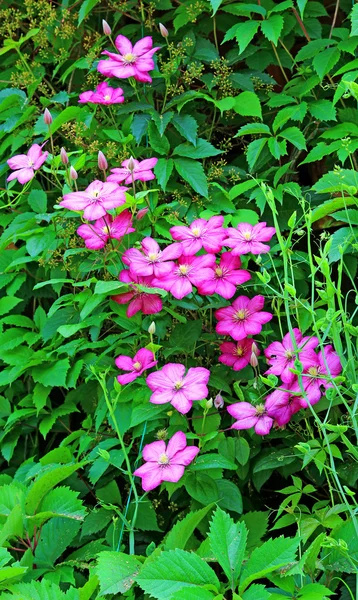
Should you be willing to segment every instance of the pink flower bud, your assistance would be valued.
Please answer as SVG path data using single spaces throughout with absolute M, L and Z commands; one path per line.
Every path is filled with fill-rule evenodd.
M 73 166 L 71 166 L 70 169 L 70 178 L 73 180 L 77 180 L 78 178 L 78 174 L 76 170 L 75 170 Z
M 102 151 L 99 151 L 98 154 L 98 166 L 100 170 L 106 171 L 108 168 L 108 163 L 106 158 Z
M 131 156 L 129 160 L 128 159 L 128 163 L 127 167 L 130 172 L 133 172 L 135 168 L 135 165 L 133 157 Z
M 253 351 L 251 354 L 250 361 L 249 361 L 251 366 L 254 368 L 256 368 L 258 365 L 258 360 L 256 355 Z
M 102 21 L 103 33 L 108 36 L 110 36 L 112 31 L 111 28 L 104 18 Z
M 49 110 L 46 108 L 43 115 L 44 121 L 46 125 L 51 125 L 51 124 L 53 120 L 52 116 Z
M 66 150 L 62 147 L 60 151 L 60 155 L 61 161 L 64 165 L 67 165 L 69 161 L 68 156 Z
M 222 394 L 217 394 L 217 395 L 214 400 L 214 407 L 218 409 L 223 408 L 224 404 L 224 400 L 221 395 Z
M 169 33 L 167 29 L 163 24 L 159 23 L 159 27 L 162 37 L 167 38 L 169 35 Z
M 144 208 L 139 210 L 136 216 L 137 220 L 141 220 L 148 212 L 149 209 L 148 208 Z
M 252 348 L 251 348 L 253 353 L 257 356 L 261 353 L 260 352 L 258 348 L 258 347 L 254 341 L 252 344 Z

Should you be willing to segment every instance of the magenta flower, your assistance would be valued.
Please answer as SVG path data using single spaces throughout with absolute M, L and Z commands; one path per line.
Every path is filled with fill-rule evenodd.
M 253 347 L 253 340 L 249 338 L 245 338 L 235 344 L 231 342 L 225 342 L 220 345 L 221 354 L 218 360 L 222 363 L 233 368 L 234 371 L 238 371 L 246 367 L 250 363 L 251 355 L 253 352 L 252 345 Z M 260 352 L 256 346 L 254 355 L 259 355 Z
M 24 154 L 17 155 L 7 160 L 7 164 L 14 172 L 9 175 L 6 181 L 10 181 L 17 179 L 20 184 L 25 184 L 33 178 L 36 170 L 40 169 L 40 168 L 46 160 L 49 153 L 47 151 L 43 152 L 41 146 L 37 144 L 33 144 L 30 148 L 26 155 Z
M 236 422 L 230 427 L 239 430 L 245 430 L 254 427 L 255 431 L 258 435 L 266 435 L 270 432 L 273 422 L 273 418 L 268 415 L 264 405 L 261 404 L 254 406 L 247 402 L 239 402 L 227 407 L 229 414 L 235 418 Z
M 197 286 L 199 294 L 208 295 L 218 294 L 226 299 L 232 298 L 236 292 L 236 287 L 252 278 L 248 271 L 241 269 L 241 262 L 239 257 L 233 256 L 231 252 L 224 252 L 221 256 L 219 265 L 214 265 L 211 270 L 210 278 L 205 277 L 202 281 L 198 282 Z
M 325 394 L 325 390 L 334 386 L 326 377 L 333 378 L 337 377 L 342 371 L 341 363 L 339 357 L 331 345 L 327 345 L 318 355 L 311 355 L 302 361 L 304 368 L 302 375 L 302 383 L 308 399 L 300 397 L 300 403 L 303 408 L 307 408 L 309 404 L 314 405 L 320 400 L 321 396 Z M 297 379 L 290 387 L 291 392 L 300 393 L 301 389 Z
M 238 341 L 244 339 L 249 335 L 256 335 L 260 333 L 263 325 L 271 320 L 273 315 L 270 313 L 262 311 L 264 304 L 264 296 L 258 295 L 251 299 L 245 296 L 240 296 L 234 300 L 233 304 L 227 307 L 218 309 L 215 314 L 216 319 L 219 321 L 216 326 L 217 333 L 224 335 L 230 335 L 233 339 Z
M 156 404 L 165 404 L 170 402 L 180 413 L 185 414 L 191 409 L 193 401 L 205 399 L 208 394 L 207 384 L 210 376 L 210 372 L 207 368 L 197 367 L 189 369 L 187 375 L 185 375 L 185 365 L 173 363 L 167 363 L 161 370 L 152 373 L 147 377 L 146 382 L 148 386 L 153 392 L 149 402 Z
M 269 245 L 261 243 L 272 240 L 271 239 L 275 233 L 275 227 L 266 227 L 266 223 L 264 222 L 253 226 L 248 223 L 241 223 L 235 228 L 228 228 L 227 233 L 228 237 L 225 241 L 225 245 L 233 249 L 232 251 L 234 255 L 241 255 L 249 253 L 256 255 L 266 253 L 270 251 Z
M 133 358 L 123 355 L 118 356 L 115 360 L 115 363 L 118 368 L 125 371 L 130 371 L 126 374 L 117 376 L 118 382 L 122 385 L 132 382 L 140 376 L 146 370 L 156 365 L 158 361 L 155 358 L 153 352 L 145 348 L 141 348 L 134 356 Z
M 164 277 L 173 270 L 174 266 L 173 260 L 181 256 L 182 252 L 181 244 L 171 244 L 161 251 L 157 242 L 149 236 L 142 240 L 141 247 L 141 251 L 135 248 L 128 249 L 123 255 L 122 259 L 125 264 L 129 266 L 132 274 L 142 276 L 147 276 Z
M 153 41 L 151 36 L 144 37 L 133 46 L 128 38 L 122 35 L 118 35 L 115 41 L 115 45 L 119 52 L 119 54 L 106 51 L 101 52 L 110 58 L 99 62 L 97 67 L 98 71 L 107 77 L 115 77 L 123 79 L 132 77 L 138 81 L 149 83 L 153 82 L 148 72 L 154 69 L 154 63 L 152 56 L 160 47 L 153 48 Z
M 181 226 L 174 226 L 169 230 L 173 238 L 182 242 L 183 252 L 187 255 L 195 255 L 202 247 L 209 253 L 217 253 L 222 249 L 223 243 L 227 236 L 226 230 L 222 227 L 224 219 L 222 216 L 213 216 L 208 221 L 204 219 L 196 219 L 189 227 Z
M 268 415 L 276 420 L 277 424 L 281 427 L 285 425 L 290 421 L 291 417 L 301 409 L 303 408 L 299 397 L 291 394 L 280 389 L 278 389 L 267 396 L 265 403 L 265 407 Z
M 147 492 L 152 490 L 160 485 L 163 481 L 176 482 L 180 480 L 184 473 L 185 469 L 194 459 L 199 452 L 199 448 L 192 446 L 187 446 L 185 433 L 179 431 L 170 439 L 167 446 L 163 440 L 157 441 L 147 445 L 143 449 L 143 459 L 147 462 L 133 472 L 135 476 L 142 478 L 142 487 Z
M 103 248 L 107 243 L 110 238 L 119 240 L 125 235 L 135 231 L 135 230 L 132 226 L 132 217 L 130 211 L 123 211 L 122 213 L 114 218 L 108 214 L 106 216 L 96 220 L 94 224 L 82 224 L 77 230 L 77 234 L 85 240 L 85 246 L 90 249 L 95 250 Z
M 264 351 L 268 364 L 272 366 L 267 370 L 265 374 L 273 374 L 281 377 L 282 381 L 288 386 L 292 384 L 296 375 L 289 370 L 294 367 L 295 358 L 296 359 L 294 347 L 291 338 L 290 333 L 287 333 L 281 342 L 272 342 Z M 303 364 L 311 358 L 315 359 L 315 355 L 314 350 L 318 344 L 318 337 L 303 337 L 299 329 L 294 328 L 293 331 L 297 346 L 299 350 L 298 358 Z
M 159 160 L 156 158 L 145 159 L 141 161 L 132 158 L 125 160 L 121 163 L 121 168 L 114 168 L 110 170 L 112 174 L 108 176 L 107 180 L 113 182 L 119 183 L 124 182 L 129 185 L 138 180 L 143 182 L 155 179 L 155 176 L 151 169 L 153 169 Z M 128 168 L 128 163 L 131 168 L 133 169 Z M 131 159 L 132 163 L 129 163 Z
M 135 276 L 131 274 L 129 270 L 122 270 L 119 275 L 119 279 L 121 282 L 128 283 L 131 289 L 129 292 L 113 296 L 110 298 L 119 304 L 125 304 L 129 303 L 126 313 L 128 317 L 131 317 L 139 311 L 146 315 L 156 314 L 162 310 L 162 299 L 156 294 L 148 293 L 138 288 L 138 285 L 148 288 L 153 287 L 152 282 L 152 277 Z
M 152 281 L 154 286 L 167 290 L 177 299 L 181 299 L 191 293 L 193 289 L 193 285 L 196 286 L 206 278 L 210 277 L 212 273 L 211 268 L 215 263 L 215 256 L 212 254 L 205 255 L 196 257 L 192 256 L 181 256 L 173 267 L 172 271 L 168 273 L 162 278 L 156 278 Z
M 80 94 L 78 102 L 81 103 L 89 103 L 105 105 L 109 105 L 116 104 L 124 102 L 124 97 L 122 88 L 113 88 L 109 86 L 107 82 L 102 82 L 96 87 L 95 91 L 87 91 Z
M 87 221 L 96 220 L 106 215 L 107 210 L 115 208 L 125 203 L 126 201 L 124 192 L 128 189 L 125 187 L 121 187 L 114 183 L 103 182 L 96 180 L 87 187 L 85 191 L 72 192 L 63 196 L 63 200 L 58 204 L 71 210 L 78 211 L 84 210 L 83 216 Z

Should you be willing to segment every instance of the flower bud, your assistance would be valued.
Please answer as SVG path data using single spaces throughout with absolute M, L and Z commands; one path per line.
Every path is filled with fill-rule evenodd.
M 112 32 L 111 28 L 107 22 L 107 21 L 103 19 L 102 21 L 103 33 L 108 36 L 110 36 Z
M 168 433 L 167 429 L 159 429 L 156 434 L 156 438 L 159 440 L 163 440 L 163 441 L 167 439 Z
M 159 27 L 162 37 L 167 38 L 169 35 L 169 33 L 167 29 L 163 24 L 159 23 Z
M 251 354 L 250 361 L 249 361 L 251 366 L 254 368 L 256 368 L 258 365 L 258 360 L 256 355 L 253 351 Z
M 141 220 L 148 212 L 149 209 L 146 207 L 144 208 L 139 210 L 136 216 L 137 220 Z
M 69 161 L 68 156 L 66 150 L 62 147 L 60 151 L 60 155 L 61 161 L 64 165 L 67 165 Z
M 224 404 L 224 400 L 221 395 L 222 394 L 217 394 L 217 395 L 214 400 L 214 407 L 218 409 L 223 408 Z
M 148 333 L 152 335 L 155 334 L 156 330 L 156 326 L 154 321 L 152 321 L 148 329 Z
M 78 178 L 78 174 L 76 170 L 75 170 L 73 166 L 71 166 L 70 169 L 70 178 L 73 180 L 77 180 Z
M 257 357 L 260 353 L 260 352 L 258 348 L 258 347 L 254 341 L 252 344 L 252 349 L 251 347 L 252 353 L 254 353 Z
M 211 398 L 207 400 L 205 405 L 205 409 L 208 410 L 212 408 L 213 404 L 213 399 Z
M 49 110 L 46 108 L 43 115 L 44 121 L 46 125 L 51 125 L 51 124 L 53 120 L 52 116 Z
M 98 154 L 98 165 L 99 169 L 104 171 L 108 169 L 108 163 L 106 158 L 102 151 L 99 151 Z
M 133 159 L 132 155 L 128 161 L 128 163 L 127 167 L 130 172 L 133 172 L 135 168 L 134 157 Z

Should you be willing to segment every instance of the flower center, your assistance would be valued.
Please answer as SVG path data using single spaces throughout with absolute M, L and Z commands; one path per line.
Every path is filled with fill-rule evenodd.
M 93 190 L 95 191 L 92 191 L 90 195 L 91 195 L 92 198 L 96 199 L 100 196 L 100 192 L 97 190 Z
M 133 364 L 133 368 L 137 371 L 139 371 L 140 370 L 142 366 L 140 362 L 136 361 L 138 362 L 136 362 Z
M 174 390 L 177 391 L 181 389 L 183 385 L 182 381 L 179 381 L 175 382 L 174 386 Z
M 262 404 L 260 404 L 256 406 L 256 416 L 263 416 L 265 414 L 266 410 L 264 405 Z
M 242 321 L 246 319 L 249 315 L 248 310 L 246 309 L 239 309 L 234 315 L 234 320 L 238 321 Z
M 179 275 L 184 276 L 186 276 L 189 270 L 189 267 L 190 266 L 182 264 L 184 265 L 179 265 Z
M 235 350 L 233 355 L 240 356 L 238 357 L 243 356 L 244 352 L 244 350 L 242 346 L 238 346 Z
M 164 466 L 169 464 L 169 458 L 167 454 L 163 453 L 159 456 L 158 460 L 158 464 Z
M 195 226 L 192 230 L 192 235 L 193 233 L 194 237 L 199 237 L 201 233 L 201 232 L 200 228 L 196 227 Z
M 218 278 L 222 277 L 223 275 L 223 269 L 219 267 L 216 267 L 215 269 L 215 273 Z
M 252 238 L 252 233 L 249 231 L 243 232 L 243 237 L 246 241 L 250 241 Z
M 285 353 L 285 357 L 289 360 L 293 359 L 294 357 L 294 353 L 291 351 L 286 351 Z
M 148 254 L 148 258 L 151 262 L 155 262 L 158 258 L 159 254 L 157 253 L 150 253 Z
M 34 162 L 30 159 L 28 159 L 28 163 L 29 167 L 32 167 L 34 164 Z
M 310 375 L 314 377 L 318 375 L 319 373 L 319 369 L 316 367 L 310 367 L 308 370 L 308 372 Z
M 102 231 L 105 235 L 109 235 L 110 231 L 108 226 L 104 226 L 102 229 Z
M 104 96 L 104 99 L 107 101 L 111 100 L 110 99 L 110 95 L 108 94 Z
M 124 62 L 127 64 L 133 64 L 136 60 L 137 57 L 133 54 L 131 53 L 127 53 L 122 57 Z

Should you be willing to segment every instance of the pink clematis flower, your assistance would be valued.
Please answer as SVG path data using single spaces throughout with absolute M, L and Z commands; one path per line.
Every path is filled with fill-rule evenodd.
M 121 187 L 114 183 L 103 182 L 96 180 L 87 187 L 85 191 L 72 192 L 63 196 L 63 200 L 58 203 L 62 206 L 71 210 L 78 211 L 84 210 L 83 216 L 87 221 L 96 220 L 106 215 L 108 209 L 112 209 L 124 204 L 126 200 L 124 192 L 128 189 L 125 187 Z
M 230 335 L 234 340 L 239 341 L 244 339 L 249 335 L 256 335 L 260 333 L 263 325 L 271 320 L 273 315 L 271 313 L 262 311 L 264 304 L 264 296 L 258 295 L 251 299 L 245 296 L 240 296 L 234 300 L 233 304 L 227 307 L 218 309 L 215 314 L 216 319 L 219 321 L 216 326 L 217 333 L 224 335 Z
M 217 253 L 222 249 L 223 243 L 227 236 L 226 230 L 222 227 L 224 219 L 222 216 L 213 216 L 208 221 L 204 219 L 196 219 L 189 227 L 181 226 L 174 226 L 169 230 L 173 238 L 182 242 L 183 252 L 187 255 L 195 255 L 202 247 L 209 253 Z
M 129 383 L 141 376 L 144 371 L 156 365 L 158 361 L 155 358 L 153 352 L 145 348 L 141 348 L 134 356 L 133 358 L 123 355 L 118 356 L 115 360 L 115 363 L 118 368 L 125 371 L 130 371 L 126 374 L 117 376 L 118 382 L 122 385 Z
M 227 234 L 228 236 L 225 242 L 226 246 L 231 247 L 234 255 L 241 255 L 249 253 L 256 255 L 266 253 L 270 251 L 269 245 L 261 243 L 272 240 L 271 239 L 275 233 L 275 227 L 266 227 L 266 223 L 264 222 L 253 226 L 248 223 L 241 223 L 235 228 L 227 228 Z
M 255 431 L 258 435 L 266 435 L 270 432 L 273 422 L 273 418 L 268 415 L 265 406 L 261 404 L 254 406 L 247 402 L 239 402 L 227 407 L 229 414 L 234 417 L 236 421 L 231 428 L 239 430 L 245 430 L 254 427 Z
M 121 163 L 121 167 L 111 169 L 111 173 L 107 179 L 109 181 L 119 183 L 123 182 L 130 186 L 133 182 L 138 180 L 143 182 L 155 179 L 155 176 L 152 170 L 158 162 L 158 158 L 145 159 L 141 161 L 132 158 L 125 160 Z
M 267 370 L 265 374 L 273 374 L 281 377 L 282 381 L 288 386 L 292 384 L 295 378 L 295 374 L 290 371 L 290 368 L 294 368 L 294 363 L 296 358 L 293 344 L 291 338 L 290 333 L 287 333 L 281 342 L 273 342 L 264 351 L 268 364 L 272 366 Z M 299 349 L 298 359 L 304 363 L 311 358 L 315 359 L 314 349 L 318 346 L 318 338 L 316 337 L 303 336 L 299 329 L 294 328 L 293 331 L 297 346 Z
M 215 263 L 215 256 L 212 254 L 202 255 L 197 257 L 184 255 L 180 257 L 170 273 L 168 273 L 162 278 L 156 278 L 152 281 L 154 286 L 167 290 L 177 299 L 181 299 L 191 293 L 193 289 L 193 285 L 196 286 L 206 278 L 209 278 L 212 273 L 211 268 Z
M 307 408 L 309 404 L 314 405 L 320 400 L 321 396 L 325 394 L 325 390 L 334 386 L 326 377 L 330 377 L 335 378 L 342 372 L 342 366 L 339 357 L 330 344 L 316 355 L 307 357 L 303 363 L 304 369 L 302 376 L 302 383 L 308 399 L 300 397 L 300 403 L 303 408 Z M 297 393 L 302 392 L 298 380 L 296 380 L 290 387 L 291 391 Z
M 19 183 L 23 185 L 32 179 L 35 175 L 35 171 L 41 168 L 49 153 L 47 151 L 43 152 L 41 146 L 37 144 L 33 144 L 30 148 L 26 155 L 24 154 L 17 155 L 7 160 L 7 164 L 14 172 L 9 175 L 6 181 L 10 181 L 17 179 Z
M 96 87 L 95 91 L 87 91 L 80 94 L 78 102 L 81 103 L 87 103 L 107 105 L 118 104 L 124 102 L 124 97 L 122 88 L 113 88 L 109 86 L 107 82 L 102 82 Z
M 218 294 L 226 299 L 232 298 L 236 292 L 236 287 L 252 278 L 248 271 L 241 269 L 241 262 L 239 257 L 233 256 L 231 252 L 224 252 L 221 256 L 219 265 L 214 265 L 211 270 L 211 274 L 209 280 L 207 277 L 200 281 L 197 286 L 199 294 L 208 295 Z
M 253 340 L 249 338 L 245 338 L 235 344 L 231 342 L 225 342 L 220 345 L 221 354 L 218 360 L 222 363 L 233 368 L 234 371 L 238 371 L 246 367 L 250 362 L 253 351 Z M 255 350 L 254 355 L 256 356 L 260 354 L 260 352 L 255 344 Z
M 153 41 L 151 36 L 144 37 L 133 46 L 128 38 L 122 35 L 118 35 L 115 41 L 115 45 L 119 52 L 119 54 L 107 51 L 102 52 L 110 58 L 99 62 L 97 67 L 98 71 L 107 77 L 115 77 L 123 79 L 132 77 L 138 81 L 149 83 L 153 82 L 148 72 L 154 69 L 154 63 L 152 56 L 160 47 L 153 48 Z
M 127 292 L 113 296 L 110 298 L 119 304 L 125 304 L 129 303 L 126 313 L 129 318 L 140 311 L 146 315 L 156 314 L 162 310 L 162 299 L 156 294 L 152 294 L 141 290 L 136 286 L 140 285 L 149 288 L 153 287 L 152 283 L 153 277 L 136 276 L 131 274 L 129 270 L 122 270 L 119 275 L 119 279 L 121 282 L 128 283 L 132 289 L 128 292 Z
M 265 403 L 265 407 L 268 415 L 276 420 L 277 424 L 281 427 L 285 425 L 290 421 L 291 417 L 301 409 L 303 408 L 299 397 L 291 394 L 280 389 L 278 389 L 267 396 Z
M 174 266 L 173 260 L 181 256 L 182 252 L 181 244 L 171 244 L 161 251 L 157 242 L 149 236 L 142 240 L 141 247 L 142 251 L 135 248 L 128 249 L 123 255 L 122 259 L 125 264 L 129 266 L 132 274 L 142 276 L 147 276 L 164 277 L 173 270 Z
M 119 240 L 125 235 L 135 231 L 135 230 L 132 226 L 132 217 L 130 211 L 123 211 L 122 213 L 114 218 L 108 214 L 106 216 L 96 220 L 94 224 L 82 224 L 77 230 L 77 234 L 85 240 L 85 246 L 90 249 L 95 250 L 103 248 L 107 243 L 110 238 Z
M 185 376 L 185 365 L 173 363 L 168 363 L 160 370 L 149 375 L 146 380 L 147 385 L 153 392 L 149 402 L 156 404 L 165 404 L 170 402 L 181 414 L 186 414 L 191 409 L 193 401 L 205 399 L 208 394 L 207 384 L 210 376 L 210 372 L 207 368 L 198 367 L 190 368 Z
M 187 446 L 185 433 L 179 431 L 170 439 L 167 446 L 163 440 L 156 441 L 143 447 L 143 459 L 147 462 L 134 471 L 134 475 L 142 478 L 142 486 L 144 490 L 148 492 L 159 486 L 163 481 L 176 482 L 180 480 L 184 473 L 185 469 L 194 459 L 199 452 L 199 448 L 192 446 Z

